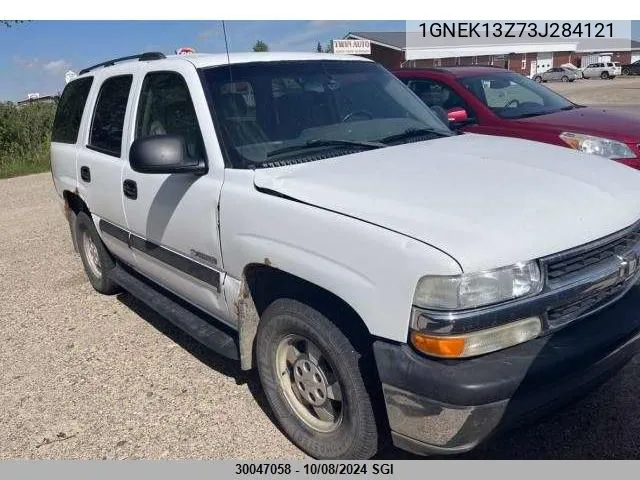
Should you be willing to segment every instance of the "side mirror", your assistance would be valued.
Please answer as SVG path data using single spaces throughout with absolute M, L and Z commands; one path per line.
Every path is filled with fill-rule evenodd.
M 467 122 L 470 119 L 467 112 L 464 108 L 456 107 L 448 110 L 447 115 L 449 123 L 453 125 L 460 124 Z
M 202 174 L 207 173 L 207 167 L 204 159 L 191 159 L 187 154 L 186 144 L 183 137 L 179 135 L 158 135 L 135 140 L 130 148 L 129 159 L 132 170 L 140 173 L 163 174 L 183 173 Z

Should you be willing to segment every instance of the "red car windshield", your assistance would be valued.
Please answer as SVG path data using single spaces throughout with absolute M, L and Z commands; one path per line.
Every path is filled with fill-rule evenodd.
M 497 115 L 506 119 L 515 119 L 548 114 L 579 107 L 560 95 L 522 75 L 510 72 L 493 73 L 459 78 L 460 83 Z

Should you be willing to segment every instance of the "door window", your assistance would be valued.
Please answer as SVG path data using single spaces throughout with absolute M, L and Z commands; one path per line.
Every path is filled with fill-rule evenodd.
M 88 147 L 106 154 L 117 157 L 121 157 L 121 151 L 125 114 L 132 81 L 132 75 L 123 75 L 108 78 L 101 86 L 93 117 Z
M 464 100 L 454 91 L 449 87 L 440 82 L 429 79 L 417 79 L 415 80 L 405 80 L 409 88 L 421 98 L 426 105 L 433 109 L 443 109 L 445 112 L 453 108 L 464 108 L 471 117 L 472 112 Z
M 157 135 L 177 135 L 182 136 L 185 142 L 188 157 L 199 160 L 205 158 L 205 148 L 195 109 L 186 82 L 182 76 L 174 72 L 151 72 L 146 75 L 142 86 L 136 119 L 136 138 L 144 138 Z

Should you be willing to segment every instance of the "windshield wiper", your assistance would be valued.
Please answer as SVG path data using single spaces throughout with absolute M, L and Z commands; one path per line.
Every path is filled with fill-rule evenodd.
M 384 143 L 371 141 L 358 141 L 335 139 L 311 139 L 304 143 L 292 145 L 274 150 L 267 154 L 267 158 L 287 153 L 320 147 L 345 146 L 349 146 L 360 147 L 368 149 L 374 149 L 388 147 Z
M 425 128 L 409 128 L 400 133 L 388 136 L 383 138 L 378 141 L 385 144 L 401 140 L 409 139 L 415 137 L 430 135 L 441 137 L 448 137 L 454 135 L 453 133 L 447 133 L 438 130 Z
M 545 111 L 541 112 L 534 112 L 524 113 L 519 115 L 511 116 L 504 117 L 504 118 L 511 119 L 520 119 L 533 117 L 545 115 L 553 113 L 556 113 L 553 111 Z

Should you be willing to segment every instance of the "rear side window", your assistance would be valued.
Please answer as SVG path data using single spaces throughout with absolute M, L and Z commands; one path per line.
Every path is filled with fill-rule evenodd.
M 83 113 L 87 98 L 93 81 L 93 77 L 88 77 L 75 80 L 71 82 L 65 87 L 58 104 L 52 129 L 52 142 L 75 144 L 77 140 L 78 134 Z
M 96 105 L 90 133 L 89 147 L 102 153 L 114 156 L 120 157 L 124 122 L 127 104 L 132 81 L 131 74 L 108 78 L 101 86 Z

